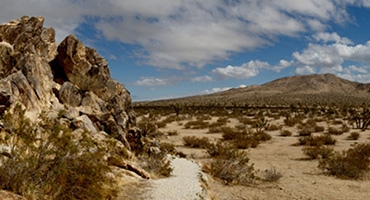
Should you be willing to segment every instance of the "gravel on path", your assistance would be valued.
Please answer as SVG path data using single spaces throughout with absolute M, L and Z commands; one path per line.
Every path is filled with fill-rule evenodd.
M 204 192 L 201 186 L 200 181 L 200 177 L 201 171 L 200 166 L 196 163 L 191 161 L 184 158 L 178 158 L 176 157 L 172 159 L 171 164 L 173 167 L 173 171 L 170 177 L 156 180 L 152 180 L 152 188 L 148 192 L 148 199 L 157 200 L 197 200 L 204 199 Z

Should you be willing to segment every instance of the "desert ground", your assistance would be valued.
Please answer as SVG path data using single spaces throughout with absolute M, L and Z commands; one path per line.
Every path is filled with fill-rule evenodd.
M 280 174 L 281 178 L 276 181 L 269 181 L 257 180 L 253 183 L 247 185 L 229 184 L 225 184 L 222 180 L 215 178 L 211 178 L 205 186 L 210 198 L 215 200 L 240 199 L 318 199 L 368 199 L 370 196 L 370 179 L 365 175 L 359 180 L 354 180 L 332 176 L 325 173 L 317 167 L 319 163 L 318 159 L 311 159 L 302 152 L 303 145 L 297 145 L 299 137 L 299 131 L 304 128 L 298 124 L 293 126 L 287 126 L 284 121 L 284 116 L 265 117 L 269 126 L 276 125 L 277 130 L 270 130 L 266 128 L 265 132 L 272 136 L 270 140 L 262 142 L 255 148 L 249 148 L 241 151 L 247 151 L 250 159 L 249 164 L 253 163 L 256 174 L 260 177 L 264 177 L 267 172 L 273 171 Z M 157 130 L 164 134 L 157 139 L 162 143 L 169 143 L 174 145 L 177 151 L 185 154 L 188 159 L 193 160 L 203 165 L 211 159 L 204 148 L 191 148 L 184 145 L 183 136 L 208 137 L 211 141 L 222 140 L 223 132 L 215 133 L 209 133 L 209 128 L 186 128 L 186 124 L 190 121 L 196 121 L 196 117 L 200 115 L 207 116 L 204 121 L 211 124 L 221 118 L 227 118 L 227 123 L 222 126 L 235 127 L 241 124 L 239 117 L 254 119 L 256 117 L 245 113 L 236 115 L 224 116 L 215 116 L 210 114 L 191 115 L 185 114 L 177 120 L 167 123 Z M 330 127 L 339 128 L 344 127 L 348 127 L 345 133 L 331 136 L 337 141 L 335 145 L 329 145 L 336 151 L 342 151 L 351 148 L 354 143 L 369 143 L 370 130 L 363 130 L 353 129 L 352 124 L 347 117 L 339 116 L 330 116 L 324 115 L 304 115 L 300 122 L 302 124 L 310 118 L 316 120 L 318 126 L 324 127 L 324 131 L 319 131 L 311 135 L 324 135 Z M 174 114 L 157 116 L 156 122 L 164 121 L 167 118 L 174 117 Z M 360 137 L 356 140 L 346 138 L 354 131 L 360 132 Z M 281 136 L 282 130 L 288 130 L 293 134 L 290 136 Z M 146 115 L 143 115 L 137 119 L 140 121 Z M 174 131 L 178 134 L 168 134 Z M 246 128 L 253 129 L 252 126 Z

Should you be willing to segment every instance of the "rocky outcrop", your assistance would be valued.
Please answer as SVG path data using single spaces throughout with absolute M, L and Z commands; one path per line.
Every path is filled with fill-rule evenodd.
M 36 116 L 45 110 L 57 113 L 62 113 L 63 123 L 72 126 L 77 129 L 86 129 L 93 133 L 104 132 L 120 140 L 126 148 L 130 150 L 130 146 L 125 135 L 135 123 L 135 115 L 132 109 L 130 94 L 124 86 L 110 77 L 108 62 L 93 49 L 86 47 L 73 35 L 68 36 L 58 45 L 55 41 L 55 32 L 53 28 L 43 28 L 44 18 L 40 17 L 23 17 L 19 20 L 0 25 L 0 112 L 4 112 L 5 108 L 20 103 L 26 108 L 29 116 Z

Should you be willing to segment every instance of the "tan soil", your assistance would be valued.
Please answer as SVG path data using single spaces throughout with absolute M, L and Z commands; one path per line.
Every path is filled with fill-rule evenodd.
M 227 186 L 217 181 L 211 181 L 209 188 L 208 188 L 211 198 L 216 200 L 253 199 L 332 199 L 346 199 L 361 200 L 370 198 L 370 180 L 355 181 L 351 180 L 344 180 L 325 175 L 317 168 L 318 160 L 310 160 L 303 154 L 300 146 L 293 146 L 298 140 L 296 128 L 283 127 L 292 131 L 294 135 L 287 137 L 281 137 L 279 131 L 269 131 L 268 133 L 273 137 L 270 141 L 260 144 L 257 148 L 249 150 L 250 163 L 255 163 L 255 169 L 259 170 L 259 175 L 263 175 L 264 171 L 273 167 L 282 173 L 283 177 L 278 182 L 272 183 L 261 183 L 251 186 Z M 215 138 L 221 138 L 221 134 L 209 134 L 207 129 L 198 130 L 186 129 L 182 126 L 187 122 L 182 120 L 181 123 L 175 122 L 168 124 L 165 128 L 159 129 L 163 132 L 174 130 L 178 131 L 179 135 L 173 136 L 167 136 L 161 141 L 172 143 L 176 146 L 178 150 L 201 162 L 205 159 L 206 154 L 204 149 L 196 149 L 184 147 L 182 137 L 187 136 L 193 136 Z M 360 140 L 354 141 L 344 139 L 354 130 L 339 136 L 333 136 L 337 139 L 337 143 L 334 147 L 335 150 L 344 150 L 350 148 L 350 145 L 356 142 L 361 143 L 369 142 L 370 131 L 361 132 Z M 282 119 L 276 120 L 270 119 L 270 124 L 283 124 Z M 233 118 L 228 126 L 235 126 L 238 122 Z M 322 124 L 326 129 L 328 124 L 323 122 Z M 213 121 L 218 118 L 212 118 Z

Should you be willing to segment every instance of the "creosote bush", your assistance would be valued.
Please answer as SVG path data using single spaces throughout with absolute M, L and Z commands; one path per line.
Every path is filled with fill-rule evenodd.
M 293 133 L 289 130 L 281 130 L 280 132 L 280 136 L 287 137 L 287 136 L 291 136 L 292 134 Z
M 95 144 L 89 133 L 85 131 L 80 135 L 72 134 L 72 130 L 59 124 L 58 120 L 46 118 L 46 113 L 41 114 L 41 121 L 34 124 L 24 116 L 25 111 L 17 104 L 11 113 L 9 110 L 2 118 L 4 126 L 0 134 L 0 144 L 10 148 L 7 156 L 0 155 L 0 189 L 7 190 L 19 194 L 29 199 L 104 199 L 111 198 L 116 195 L 117 191 L 114 181 L 107 177 L 107 173 L 111 171 L 106 162 L 103 158 L 106 151 L 103 147 Z
M 214 177 L 220 179 L 226 184 L 238 184 L 245 185 L 252 184 L 257 178 L 255 174 L 254 165 L 249 163 L 249 158 L 246 151 L 239 150 L 228 144 L 220 141 L 216 143 L 211 145 L 206 149 L 209 155 L 214 158 L 206 170 L 210 174 Z
M 360 136 L 360 133 L 358 132 L 351 132 L 349 136 L 347 136 L 347 139 L 350 140 L 358 140 Z
M 264 175 L 263 180 L 269 182 L 276 182 L 282 178 L 282 173 L 277 170 L 275 166 L 274 168 L 273 166 L 269 169 L 265 170 L 265 171 Z
M 328 129 L 328 133 L 332 135 L 342 135 L 345 131 L 342 129 L 337 128 L 333 127 L 329 127 Z
M 308 156 L 311 158 L 309 159 L 325 159 L 329 157 L 333 154 L 333 148 L 327 146 L 321 145 L 319 146 L 311 146 L 302 148 L 303 153 Z
M 196 148 L 206 148 L 210 145 L 210 141 L 209 138 L 205 137 L 188 136 L 184 136 L 183 138 L 184 142 L 184 145 L 189 147 Z
M 185 129 L 204 129 L 208 128 L 209 124 L 210 123 L 202 120 L 198 120 L 196 121 L 191 121 L 187 122 L 184 126 L 185 126 Z
M 336 152 L 328 158 L 319 160 L 319 168 L 325 172 L 329 174 L 340 178 L 349 179 L 361 179 L 365 177 L 369 170 L 370 160 L 370 144 L 355 144 L 353 147 L 346 151 Z
M 336 144 L 336 140 L 330 135 L 326 134 L 322 135 L 316 136 L 311 136 L 301 137 L 297 140 L 299 140 L 299 145 L 317 146 L 326 145 L 334 145 Z

